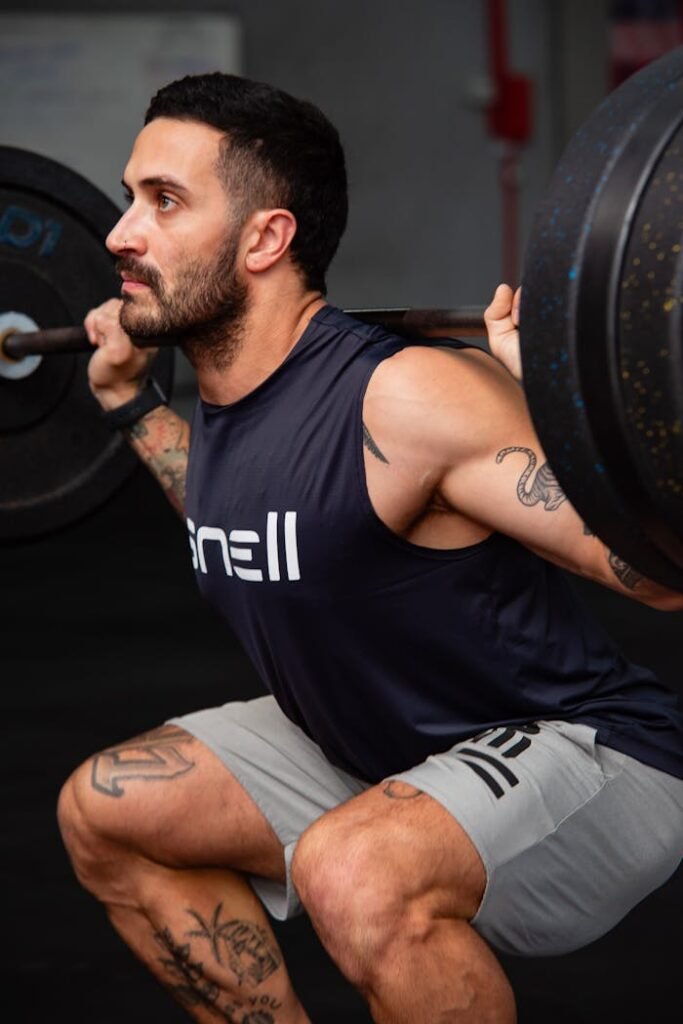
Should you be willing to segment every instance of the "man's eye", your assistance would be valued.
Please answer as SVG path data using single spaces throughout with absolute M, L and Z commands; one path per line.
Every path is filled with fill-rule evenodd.
M 171 208 L 175 206 L 175 202 L 168 196 L 164 194 L 160 194 L 158 198 L 158 203 L 159 209 L 163 211 Z

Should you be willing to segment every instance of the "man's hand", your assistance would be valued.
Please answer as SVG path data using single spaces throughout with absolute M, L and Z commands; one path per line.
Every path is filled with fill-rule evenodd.
M 484 316 L 488 334 L 489 345 L 492 353 L 518 381 L 522 381 L 522 371 L 519 336 L 519 311 L 521 287 L 515 293 L 509 285 L 501 283 L 498 287 L 490 304 L 485 311 Z
M 157 350 L 137 348 L 120 326 L 119 316 L 122 303 L 120 299 L 111 299 L 88 313 L 83 323 L 90 341 L 97 349 L 89 362 L 88 371 L 90 388 L 104 409 L 113 409 L 134 398 L 140 390 L 147 375 L 147 370 Z

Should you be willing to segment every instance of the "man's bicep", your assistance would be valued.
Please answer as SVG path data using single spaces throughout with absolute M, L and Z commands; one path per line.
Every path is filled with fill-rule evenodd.
M 551 560 L 573 565 L 576 572 L 587 572 L 593 545 L 584 546 L 583 524 L 570 505 L 546 459 L 533 426 L 523 392 L 507 372 L 487 354 L 468 350 L 456 353 L 407 351 L 387 362 L 381 389 L 374 380 L 375 404 L 384 399 L 384 416 L 371 423 L 373 439 L 384 453 L 384 437 L 402 433 L 404 444 L 414 454 L 425 478 L 432 478 L 435 469 L 439 497 L 457 512 L 484 527 L 507 534 Z
M 412 444 L 436 472 L 436 495 L 455 511 L 482 527 L 506 534 L 553 563 L 660 609 L 683 609 L 683 597 L 643 577 L 586 528 L 563 491 L 546 458 L 534 428 L 522 389 L 499 364 L 481 352 L 466 350 L 441 359 L 438 366 L 427 363 L 414 385 L 409 401 L 398 404 L 399 414 L 410 423 L 407 436 L 419 439 Z M 416 365 L 407 364 L 410 381 L 416 377 Z
M 518 541 L 542 557 L 568 570 L 632 596 L 642 577 L 607 548 L 586 526 L 569 501 L 547 460 L 532 427 L 516 431 L 511 430 L 508 444 L 500 438 L 491 448 L 477 453 L 450 470 L 444 480 L 444 496 L 449 503 L 475 520 Z
M 526 433 L 522 437 L 511 434 L 508 444 L 498 442 L 492 446 L 454 464 L 444 478 L 443 495 L 451 505 L 486 526 L 510 536 L 547 557 L 560 559 L 564 565 L 584 555 L 585 527 L 560 486 L 536 438 Z

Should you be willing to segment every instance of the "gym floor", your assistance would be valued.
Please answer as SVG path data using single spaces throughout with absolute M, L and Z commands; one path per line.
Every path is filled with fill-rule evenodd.
M 5 951 L 3 958 L 5 1005 L 27 1024 L 45 1021 L 96 1024 L 180 1023 L 188 1019 L 135 960 L 109 926 L 101 910 L 74 880 L 58 835 L 54 811 L 60 785 L 73 767 L 95 750 L 156 725 L 173 714 L 261 692 L 261 686 L 234 639 L 196 593 L 183 528 L 144 469 L 137 470 L 112 501 L 79 524 L 47 538 L 0 546 L 4 747 L 2 864 L 5 884 Z M 520 1024 L 602 1024 L 606 1022 L 676 1024 L 680 1019 L 680 918 L 683 907 L 683 870 L 640 906 L 616 930 L 587 949 L 563 958 L 503 961 L 518 995 Z M 275 928 L 284 947 L 293 980 L 314 1023 L 369 1022 L 361 1000 L 336 971 L 304 918 Z M 580 583 L 580 590 L 626 653 L 655 669 L 668 684 L 680 686 L 680 635 L 683 617 L 654 612 Z

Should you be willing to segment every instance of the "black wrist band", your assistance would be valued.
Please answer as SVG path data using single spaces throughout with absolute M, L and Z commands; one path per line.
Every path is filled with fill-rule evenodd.
M 158 382 L 150 376 L 142 390 L 136 397 L 116 408 L 102 413 L 102 420 L 113 431 L 131 426 L 149 412 L 159 406 L 168 404 L 168 399 Z

